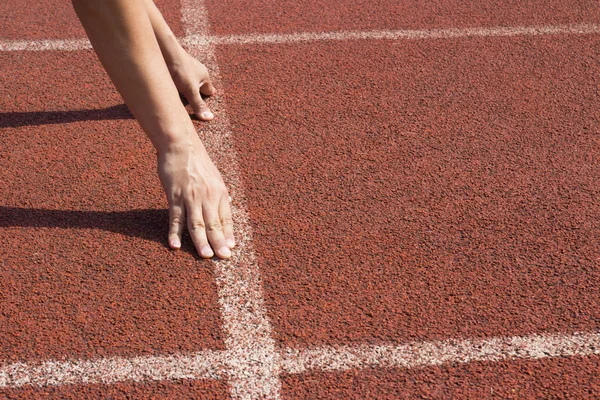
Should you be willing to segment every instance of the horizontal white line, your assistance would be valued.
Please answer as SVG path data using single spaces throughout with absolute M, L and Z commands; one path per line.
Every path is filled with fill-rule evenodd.
M 282 34 L 255 34 L 214 36 L 193 34 L 181 39 L 186 46 L 198 46 L 234 44 L 240 45 L 253 44 L 270 44 L 319 41 L 375 40 L 406 40 L 429 39 L 442 39 L 466 37 L 519 36 L 552 35 L 563 34 L 567 35 L 600 34 L 600 24 L 575 24 L 569 25 L 535 26 L 458 28 L 438 29 L 406 30 L 350 31 L 320 32 L 313 32 Z M 13 41 L 0 39 L 0 51 L 42 51 L 46 50 L 63 51 L 74 51 L 92 49 L 88 39 L 59 40 L 19 40 Z
M 504 337 L 474 340 L 458 340 L 423 342 L 417 342 L 401 345 L 370 345 L 327 347 L 305 350 L 288 349 L 283 352 L 282 371 L 291 374 L 299 374 L 309 370 L 328 371 L 339 371 L 372 367 L 389 368 L 413 368 L 439 365 L 447 363 L 467 363 L 477 361 L 490 362 L 508 359 L 537 359 L 553 357 L 587 356 L 600 354 L 600 333 L 578 333 L 570 335 L 534 335 L 522 337 Z
M 466 37 L 542 35 L 571 34 L 589 34 L 600 33 L 600 24 L 578 24 L 572 25 L 535 26 L 459 28 L 414 30 L 349 31 L 278 34 L 250 34 L 244 35 L 208 36 L 190 35 L 183 41 L 188 45 L 205 45 L 209 43 L 220 44 L 269 44 L 318 41 L 371 40 L 406 40 L 452 38 Z
M 0 51 L 74 51 L 91 49 L 92 47 L 90 43 L 87 39 L 58 40 L 23 40 L 9 41 L 0 39 Z
M 491 362 L 515 359 L 542 359 L 546 358 L 600 355 L 600 332 L 565 334 L 542 334 L 519 337 L 500 337 L 480 339 L 414 342 L 406 344 L 340 346 L 336 347 L 331 346 L 312 349 L 284 349 L 281 353 L 281 373 L 298 374 L 310 371 L 339 371 L 369 368 L 414 368 L 440 365 L 448 363 Z M 0 388 L 17 387 L 28 385 L 44 386 L 55 385 L 97 383 L 108 384 L 125 381 L 189 379 L 224 379 L 228 377 L 230 365 L 240 355 L 234 351 L 203 351 L 189 356 L 179 355 L 156 357 L 115 358 L 73 361 L 49 361 L 33 365 L 18 363 L 0 367 Z
M 44 386 L 55 385 L 103 383 L 108 384 L 126 381 L 135 381 L 185 379 L 218 379 L 224 376 L 225 366 L 222 352 L 212 351 L 204 351 L 189 356 L 179 355 L 153 357 L 153 356 L 126 358 L 116 357 L 103 359 L 72 361 L 48 361 L 33 365 L 18 363 L 0 367 L 0 388 L 13 387 L 20 387 L 26 385 Z

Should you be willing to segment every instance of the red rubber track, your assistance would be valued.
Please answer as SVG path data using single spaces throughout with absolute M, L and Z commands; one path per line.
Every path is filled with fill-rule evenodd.
M 598 331 L 600 327 L 600 222 L 600 112 L 600 37 L 592 34 L 389 41 L 379 40 L 216 46 L 221 78 L 239 161 L 268 314 L 278 346 L 304 349 L 327 345 L 398 344 L 413 341 Z M 198 259 L 186 237 L 183 251 L 173 252 L 166 247 L 166 202 L 156 175 L 153 149 L 120 99 L 91 51 L 68 52 L 0 52 L 0 364 L 161 355 L 225 349 L 212 263 Z M 472 363 L 413 369 L 373 369 L 338 372 L 313 371 L 282 377 L 282 398 L 576 398 L 599 397 L 598 356 Z M 316 2 L 210 2 L 206 3 L 214 34 L 241 33 L 539 25 L 600 22 L 600 6 L 590 1 L 464 4 L 450 0 L 428 7 L 416 2 Z M 0 389 L 0 398 L 225 398 L 229 394 L 225 380 L 174 381 L 11 388 Z M 65 39 L 85 37 L 68 3 L 51 2 L 41 5 L 19 1 L 0 4 L 1 39 Z M 184 35 L 178 1 L 158 2 L 176 34 Z
M 156 175 L 154 150 L 125 106 L 91 51 L 57 52 L 1 53 L 0 135 L 2 144 L 0 156 L 0 185 L 2 196 L 0 208 L 0 305 L 0 359 L 5 363 L 55 360 L 92 359 L 115 356 L 163 355 L 223 349 L 221 322 L 212 270 L 208 261 L 198 261 L 187 238 L 184 251 L 171 252 L 166 243 L 167 214 L 165 198 Z M 2 390 L 0 396 L 74 398 L 114 396 L 118 398 L 162 397 L 181 398 L 177 392 L 193 397 L 205 389 L 218 398 L 223 391 L 222 383 L 183 382 L 124 384 L 114 386 L 67 386 L 63 388 Z
M 277 338 L 286 345 L 297 347 L 312 345 L 477 337 L 591 330 L 600 328 L 599 286 L 600 206 L 595 200 L 600 193 L 599 119 L 598 112 L 600 69 L 595 55 L 600 39 L 587 37 L 546 37 L 542 38 L 497 38 L 393 42 L 310 43 L 285 46 L 225 47 L 220 52 L 224 82 L 255 234 L 254 242 Z M 251 98 L 246 88 L 252 86 L 255 94 Z
M 0 2 L 0 39 L 13 39 L 17 40 L 32 39 L 62 39 L 85 38 L 85 33 L 76 16 L 70 1 L 66 0 L 47 0 L 41 1 L 11 0 Z M 183 35 L 183 31 L 179 9 L 180 2 L 176 0 L 156 0 L 155 2 L 173 31 L 178 36 Z
M 315 346 L 408 341 L 596 330 L 600 327 L 598 251 L 600 175 L 598 93 L 600 70 L 596 55 L 600 40 L 596 37 L 524 37 L 392 42 L 315 43 L 267 46 L 222 47 L 219 52 L 229 110 L 246 188 L 256 250 L 275 336 L 282 345 L 302 348 Z M 430 368 L 422 372 L 375 371 L 338 374 L 313 373 L 284 379 L 284 388 L 290 398 L 351 398 L 396 398 L 405 390 L 415 396 L 428 390 L 426 384 L 406 384 L 432 373 L 445 394 L 474 398 L 493 385 L 503 398 L 502 390 L 525 383 L 521 361 L 494 365 Z M 530 387 L 527 397 L 582 393 L 599 385 L 597 360 L 546 360 L 535 362 L 536 384 Z M 572 386 L 582 375 L 594 385 Z M 463 388 L 480 378 L 482 387 Z
M 1 395 L 3 399 L 52 400 L 111 399 L 111 400 L 132 399 L 200 399 L 204 400 L 223 399 L 228 397 L 227 385 L 220 381 L 171 381 L 135 383 L 120 383 L 109 385 L 90 384 L 83 386 L 75 386 L 69 385 L 56 387 L 36 388 L 29 387 L 2 391 Z
M 569 0 L 565 1 L 545 0 L 535 0 L 524 2 L 506 0 L 496 1 L 479 0 L 475 1 L 450 0 L 426 2 L 415 0 L 396 1 L 392 0 L 376 0 L 372 1 L 356 0 L 331 1 L 327 0 L 288 0 L 257 2 L 253 0 L 222 1 L 218 0 L 207 0 L 212 31 L 216 34 L 224 34 L 269 33 L 273 32 L 286 33 L 359 30 L 455 28 L 491 26 L 552 25 L 575 23 L 596 22 L 600 19 L 600 8 L 595 0 Z
M 522 360 L 508 362 L 486 363 L 475 362 L 470 364 L 450 365 L 413 370 L 376 370 L 354 371 L 342 373 L 318 373 L 287 376 L 283 378 L 283 397 L 297 399 L 420 399 L 534 399 L 565 398 L 588 399 L 600 397 L 600 380 L 597 375 L 600 367 L 600 359 L 596 357 L 551 359 L 542 361 Z

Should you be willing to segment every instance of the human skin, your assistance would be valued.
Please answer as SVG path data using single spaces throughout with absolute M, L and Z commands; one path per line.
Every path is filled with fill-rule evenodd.
M 201 95 L 211 96 L 216 92 L 210 80 L 206 67 L 197 60 L 189 55 L 182 47 L 171 30 L 158 9 L 152 0 L 143 0 L 150 19 L 153 30 L 172 78 L 178 91 L 185 96 L 196 116 L 202 120 L 209 120 L 213 119 L 213 114 L 203 100 Z
M 192 58 L 179 46 L 166 23 L 150 0 L 72 0 L 74 8 L 99 59 L 119 92 L 157 151 L 158 174 L 166 194 L 169 206 L 169 228 L 168 241 L 171 248 L 180 248 L 183 230 L 186 225 L 198 253 L 203 257 L 230 258 L 231 248 L 235 245 L 228 191 L 219 172 L 210 159 L 179 96 L 177 85 L 201 119 L 211 119 L 212 115 L 202 100 L 199 91 L 210 96 L 214 91 L 205 67 Z

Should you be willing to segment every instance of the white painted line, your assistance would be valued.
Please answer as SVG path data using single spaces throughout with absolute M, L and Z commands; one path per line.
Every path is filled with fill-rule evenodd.
M 250 44 L 269 44 L 323 41 L 374 40 L 402 40 L 443 39 L 469 37 L 533 36 L 538 35 L 556 35 L 560 34 L 569 35 L 596 34 L 600 33 L 600 24 L 577 24 L 575 25 L 529 26 L 505 27 L 448 28 L 444 29 L 404 30 L 354 31 L 319 32 L 280 34 L 255 34 L 216 36 L 202 35 L 188 35 L 183 41 L 188 45 L 206 45 L 210 43 L 218 45 L 229 44 L 245 45 Z
M 70 361 L 48 361 L 36 364 L 16 363 L 0 367 L 0 388 L 13 388 L 28 385 L 40 386 L 101 383 L 106 384 L 129 381 L 156 381 L 180 379 L 224 379 L 233 377 L 234 383 L 232 396 L 240 398 L 275 398 L 279 393 L 251 386 L 263 380 L 257 380 L 255 374 L 261 378 L 266 356 L 280 358 L 280 373 L 299 374 L 311 371 L 327 372 L 374 368 L 415 368 L 440 365 L 448 363 L 491 362 L 520 359 L 540 359 L 560 357 L 579 357 L 600 355 L 600 332 L 567 334 L 539 334 L 520 337 L 496 337 L 485 339 L 476 339 L 416 342 L 404 344 L 339 346 L 310 349 L 283 349 L 282 354 L 274 355 L 275 349 L 264 350 L 257 346 L 265 345 L 260 338 L 255 342 L 248 338 L 241 344 L 250 346 L 247 355 L 241 354 L 242 348 L 233 348 L 227 351 L 204 351 L 190 355 L 151 356 L 128 358 L 116 357 L 103 359 Z M 257 324 L 252 317 L 248 323 Z M 234 330 L 243 328 L 234 325 Z M 242 371 L 249 375 L 239 375 Z M 238 321 L 229 321 L 235 325 Z
M 566 357 L 600 355 L 600 333 L 577 333 L 569 335 L 553 334 L 543 334 L 520 337 L 501 337 L 486 339 L 452 340 L 444 341 L 418 342 L 400 345 L 370 345 L 326 347 L 305 350 L 299 349 L 287 349 L 283 351 L 282 372 L 290 374 L 300 374 L 311 370 L 320 371 L 340 371 L 375 367 L 384 368 L 412 368 L 441 365 L 447 363 L 491 362 L 514 359 L 538 359 L 556 357 Z
M 92 49 L 90 42 L 86 39 L 60 40 L 22 40 L 12 41 L 0 39 L 0 51 L 74 51 Z
M 225 374 L 224 359 L 222 352 L 204 351 L 191 355 L 180 355 L 153 357 L 153 356 L 129 358 L 118 357 L 92 360 L 68 361 L 48 361 L 33 365 L 18 363 L 0 367 L 0 388 L 20 387 L 25 385 L 46 386 L 51 385 L 84 384 L 99 383 L 108 384 L 126 381 L 136 381 L 186 379 L 216 379 L 223 378 Z
M 215 273 L 227 352 L 228 380 L 232 397 L 239 399 L 278 399 L 281 385 L 279 378 L 280 362 L 280 354 L 276 349 L 271 326 L 266 314 L 259 271 L 252 247 L 252 234 L 245 205 L 244 191 L 240 180 L 236 152 L 232 139 L 232 134 L 222 95 L 223 92 L 214 44 L 208 42 L 198 45 L 188 46 L 190 53 L 205 64 L 211 72 L 211 79 L 217 90 L 217 94 L 210 99 L 209 104 L 217 118 L 209 124 L 204 124 L 199 133 L 214 162 L 223 174 L 233 198 L 232 209 L 236 230 L 236 246 L 230 261 L 215 261 Z M 184 27 L 186 35 L 197 34 L 204 36 L 210 35 L 206 9 L 203 0 L 183 0 L 182 9 Z
M 202 25 L 206 20 L 206 10 L 204 15 L 200 14 L 186 17 L 191 27 L 189 35 L 180 40 L 187 46 L 199 46 L 233 44 L 241 45 L 252 44 L 277 44 L 301 42 L 326 41 L 373 40 L 407 40 L 430 39 L 445 39 L 467 37 L 491 37 L 553 35 L 575 35 L 596 34 L 600 33 L 600 24 L 583 24 L 538 26 L 494 27 L 458 28 L 411 30 L 348 31 L 320 32 L 313 32 L 281 34 L 255 34 L 212 36 L 194 28 Z M 13 41 L 0 39 L 0 51 L 42 51 L 46 50 L 65 51 L 73 51 L 91 49 L 91 45 L 86 39 L 74 40 L 33 40 L 27 41 L 19 40 Z

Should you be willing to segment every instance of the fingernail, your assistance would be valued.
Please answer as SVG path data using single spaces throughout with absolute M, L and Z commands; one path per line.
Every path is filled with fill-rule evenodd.
M 178 238 L 174 238 L 172 239 L 171 240 L 171 247 L 179 249 L 181 246 L 180 240 Z
M 201 249 L 201 255 L 204 257 L 211 257 L 215 254 L 214 253 L 210 247 L 211 246 L 206 246 Z
M 213 113 L 209 111 L 206 111 L 202 113 L 203 118 L 208 119 L 212 119 L 214 117 Z
M 227 258 L 231 256 L 231 252 L 229 248 L 227 247 L 222 247 L 219 252 L 221 257 L 225 257 Z
M 235 247 L 235 241 L 232 239 L 227 239 L 226 242 L 229 247 L 230 248 L 231 248 Z

